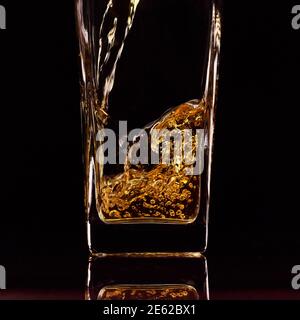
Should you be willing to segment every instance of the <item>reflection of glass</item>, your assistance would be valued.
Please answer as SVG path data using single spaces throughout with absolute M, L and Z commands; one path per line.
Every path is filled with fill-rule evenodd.
M 191 286 L 187 285 L 173 285 L 169 284 L 161 285 L 121 285 L 107 286 L 100 290 L 98 297 L 98 300 L 198 300 L 199 298 L 198 294 L 195 288 Z
M 205 251 L 207 238 L 207 223 L 214 122 L 214 117 L 220 37 L 220 16 L 215 0 L 75 0 L 82 71 L 81 76 L 81 106 L 83 125 L 85 176 L 85 205 L 87 219 L 89 246 L 92 253 L 101 256 L 107 253 L 174 253 L 178 254 L 199 253 Z M 178 135 L 179 148 L 171 134 L 175 129 Z M 158 136 L 152 135 L 156 130 L 168 132 Z M 186 150 L 188 138 L 191 142 L 190 149 Z M 198 153 L 199 147 L 203 152 L 203 159 Z M 186 157 L 182 159 L 184 151 Z
M 114 257 L 112 258 L 91 258 L 89 265 L 86 295 L 86 299 L 91 300 L 205 300 L 209 299 L 208 286 L 208 282 L 207 263 L 205 257 L 197 258 L 165 258 L 161 259 L 157 258 L 133 258 L 127 259 Z M 176 263 L 176 268 L 173 267 Z

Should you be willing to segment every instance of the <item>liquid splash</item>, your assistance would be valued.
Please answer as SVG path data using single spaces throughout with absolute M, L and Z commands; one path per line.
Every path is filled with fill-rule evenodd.
M 108 117 L 108 105 L 109 97 L 114 85 L 115 79 L 116 69 L 124 48 L 125 42 L 129 32 L 132 27 L 138 4 L 140 0 L 128 0 L 122 1 L 110 0 L 107 5 L 100 27 L 99 34 L 99 45 L 96 75 L 96 79 L 98 96 L 102 97 L 101 101 L 96 98 L 96 104 L 95 114 L 100 121 L 101 125 L 106 124 Z M 127 11 L 127 15 L 123 13 Z
M 124 167 L 124 172 L 114 176 L 107 176 L 102 178 L 100 189 L 100 193 L 99 214 L 102 221 L 109 223 L 117 222 L 130 223 L 153 223 L 157 222 L 166 223 L 190 223 L 194 221 L 198 215 L 200 202 L 200 175 L 187 175 L 187 169 L 192 165 L 188 165 L 183 161 L 179 163 L 175 161 L 169 164 L 160 163 L 156 165 L 131 165 L 128 155 Z M 193 134 L 192 149 L 194 154 L 197 147 L 196 130 L 205 128 L 208 118 L 208 109 L 203 101 L 193 100 L 172 109 L 165 114 L 148 129 L 150 132 L 155 129 L 168 129 L 169 131 L 176 129 L 182 132 L 186 129 L 192 129 Z M 175 147 L 171 143 L 171 150 Z M 158 140 L 158 145 L 162 142 Z

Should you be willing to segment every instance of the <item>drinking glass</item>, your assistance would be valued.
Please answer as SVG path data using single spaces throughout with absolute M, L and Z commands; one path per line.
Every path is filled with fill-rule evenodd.
M 217 0 L 75 0 L 81 71 L 80 75 L 82 128 L 84 155 L 84 203 L 90 253 L 97 256 L 145 256 L 149 257 L 192 256 L 201 256 L 207 245 L 208 218 L 213 144 L 221 29 L 221 18 Z

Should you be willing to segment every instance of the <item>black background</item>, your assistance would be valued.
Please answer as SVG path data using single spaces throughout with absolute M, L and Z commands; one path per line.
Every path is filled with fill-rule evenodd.
M 296 165 L 299 94 L 300 56 L 300 30 L 296 31 L 291 28 L 291 7 L 297 3 L 262 1 L 225 1 L 224 8 L 222 51 L 219 90 L 209 236 L 208 264 L 212 298 L 284 298 L 300 296 L 291 289 L 291 270 L 294 264 L 300 264 L 300 219 L 297 190 L 299 191 Z M 58 298 L 67 292 L 66 297 L 81 298 L 86 275 L 87 254 L 82 197 L 82 177 L 78 71 L 78 51 L 75 33 L 73 1 L 0 1 L 7 9 L 7 30 L 0 30 L 1 178 L 0 263 L 6 267 L 8 278 L 7 287 L 15 292 L 11 297 L 32 297 L 34 292 L 41 291 L 43 296 Z

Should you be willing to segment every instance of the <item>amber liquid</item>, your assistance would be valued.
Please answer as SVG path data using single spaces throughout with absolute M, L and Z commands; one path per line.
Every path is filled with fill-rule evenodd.
M 199 296 L 195 288 L 191 286 L 185 285 L 121 285 L 117 286 L 108 286 L 103 288 L 100 292 L 98 296 L 98 300 L 198 300 Z
M 155 165 L 131 165 L 128 156 L 124 168 L 124 172 L 115 176 L 109 176 L 104 178 L 100 186 L 99 210 L 101 219 L 105 222 L 132 223 L 191 223 L 196 219 L 199 212 L 200 194 L 200 175 L 187 175 L 187 170 L 191 165 L 191 160 L 182 158 L 179 162 L 175 159 L 169 164 L 160 163 Z M 193 133 L 197 129 L 203 129 L 208 119 L 208 113 L 204 102 L 195 100 L 188 103 L 183 104 L 169 111 L 160 119 L 154 123 L 148 131 L 155 129 L 159 130 L 166 129 L 170 131 L 177 128 L 182 134 L 185 129 L 190 129 Z M 199 145 L 194 133 L 192 135 L 191 157 L 196 154 L 196 149 Z M 165 136 L 161 136 L 159 141 L 155 141 L 157 145 L 162 145 Z M 174 142 L 172 142 L 168 152 L 174 153 Z

